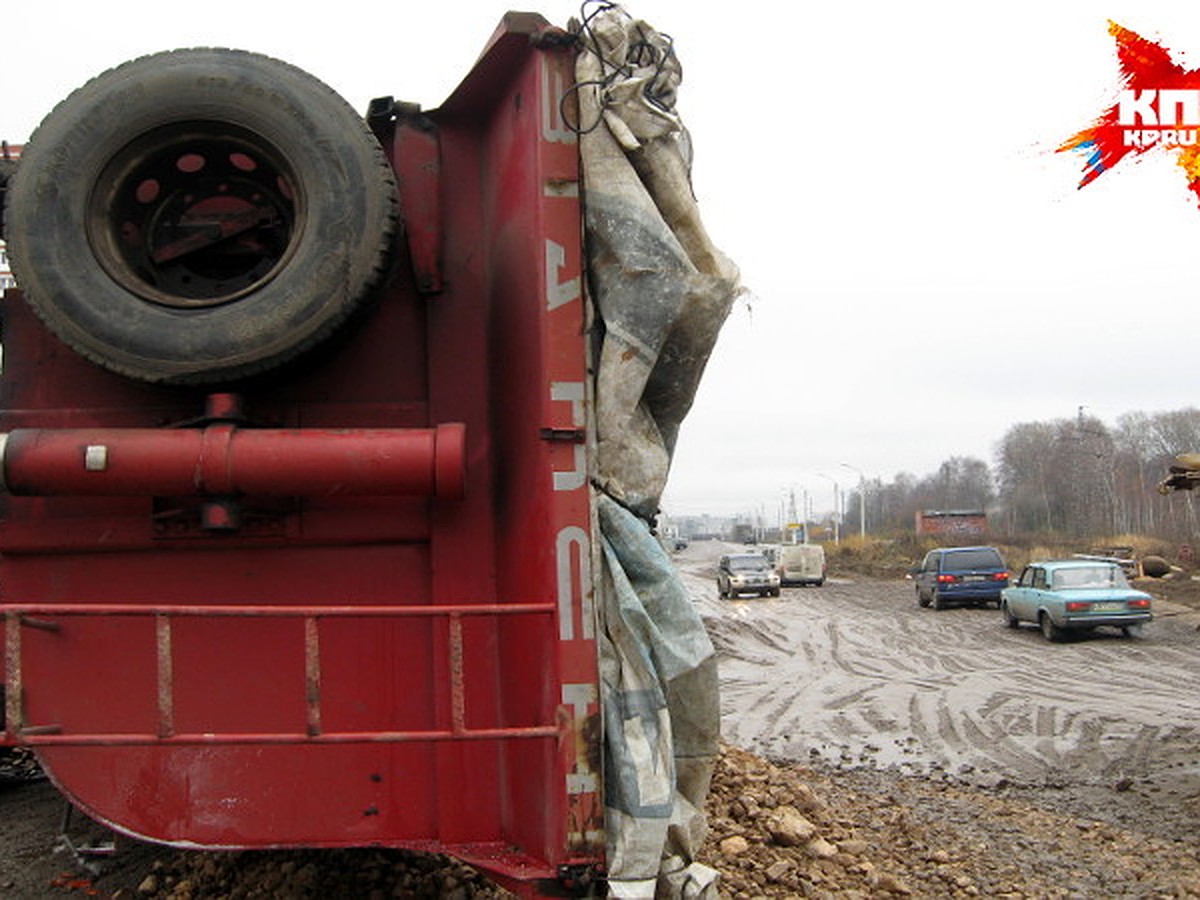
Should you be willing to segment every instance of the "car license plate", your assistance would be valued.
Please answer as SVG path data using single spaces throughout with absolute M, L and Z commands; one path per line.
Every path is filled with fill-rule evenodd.
M 986 576 L 982 575 L 966 575 L 962 577 L 962 581 L 967 582 L 981 582 L 986 580 Z
M 1110 612 L 1123 611 L 1126 605 L 1122 602 L 1098 602 L 1092 604 L 1091 610 L 1095 612 Z

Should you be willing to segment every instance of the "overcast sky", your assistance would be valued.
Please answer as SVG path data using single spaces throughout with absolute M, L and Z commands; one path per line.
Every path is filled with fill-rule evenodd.
M 951 2 L 784 4 L 759 0 L 723 5 L 681 0 L 630 0 L 625 9 L 673 37 L 685 73 L 678 106 L 696 145 L 694 183 L 710 234 L 739 266 L 751 299 L 734 309 L 682 435 L 664 505 L 668 513 L 775 511 L 785 490 L 809 491 L 818 510 L 832 506 L 832 477 L 848 488 L 863 474 L 888 480 L 902 470 L 922 477 L 953 454 L 992 460 L 996 443 L 1013 423 L 1073 417 L 1081 406 L 1110 425 L 1123 413 L 1200 406 L 1194 316 L 1200 289 L 1194 269 L 1200 246 L 1200 213 L 1172 156 L 1155 152 L 1077 191 L 1081 160 L 1051 151 L 1115 100 L 1118 71 L 1108 18 L 1168 46 L 1182 63 L 1200 67 L 1200 8 L 1185 3 L 1136 0 L 970 4 Z M 502 2 L 381 3 L 350 0 L 303 9 L 298 4 L 215 0 L 182 8 L 158 2 L 78 3 L 46 1 L 5 5 L 0 138 L 20 144 L 55 103 L 97 73 L 136 55 L 187 46 L 230 46 L 267 53 L 298 65 L 330 84 L 361 111 L 374 96 L 389 94 L 436 108 L 465 74 L 508 7 Z M 563 25 L 580 11 L 576 3 L 514 3 Z

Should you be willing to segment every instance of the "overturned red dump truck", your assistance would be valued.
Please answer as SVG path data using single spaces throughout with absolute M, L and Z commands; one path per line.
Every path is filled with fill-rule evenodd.
M 97 77 L 55 108 L 29 142 L 7 187 L 5 230 L 18 287 L 3 298 L 4 367 L 0 390 L 3 455 L 0 537 L 6 740 L 33 747 L 54 783 L 89 816 L 131 835 L 193 848 L 388 846 L 446 852 L 473 863 L 519 893 L 550 893 L 584 886 L 605 868 L 586 422 L 587 386 L 577 135 L 564 121 L 573 81 L 571 38 L 534 15 L 509 14 L 461 86 L 432 112 L 381 98 L 363 119 L 319 81 L 279 61 L 239 51 L 182 50 L 131 61 Z

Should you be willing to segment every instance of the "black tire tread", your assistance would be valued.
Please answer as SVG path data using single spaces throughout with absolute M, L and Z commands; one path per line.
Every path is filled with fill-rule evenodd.
M 264 64 L 303 80 L 308 90 L 325 91 L 327 100 L 342 107 L 351 119 L 359 122 L 361 130 L 358 135 L 370 149 L 377 184 L 387 195 L 381 224 L 371 236 L 373 246 L 362 248 L 363 259 L 370 255 L 369 273 L 361 282 L 358 298 L 364 299 L 380 286 L 389 271 L 400 226 L 400 212 L 395 175 L 382 148 L 364 120 L 338 93 L 319 79 L 296 66 L 276 58 L 248 51 L 213 47 L 200 47 L 161 52 L 130 59 L 95 76 L 55 105 L 31 136 L 22 154 L 22 169 L 37 161 L 39 134 L 69 105 L 104 79 L 118 78 L 124 71 L 152 60 L 159 62 L 197 53 L 217 54 L 252 65 Z M 228 365 L 216 370 L 149 370 L 110 357 L 94 349 L 84 333 L 60 311 L 27 288 L 26 296 L 30 306 L 46 326 L 77 353 L 102 367 L 142 381 L 187 385 L 203 385 L 240 380 L 278 367 L 304 354 L 339 330 L 360 308 L 357 302 L 346 303 L 308 334 L 261 358 Z M 11 215 L 15 203 L 25 201 L 19 194 L 22 177 L 19 171 L 12 181 L 16 191 L 7 191 L 6 215 Z M 22 285 L 23 252 L 19 244 L 9 248 L 17 284 Z

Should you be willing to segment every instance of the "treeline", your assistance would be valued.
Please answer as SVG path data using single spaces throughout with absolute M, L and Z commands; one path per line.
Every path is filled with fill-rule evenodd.
M 1200 410 L 1192 408 L 1169 412 L 1124 414 L 1113 427 L 1083 413 L 1073 418 L 1013 425 L 998 443 L 992 465 L 975 458 L 951 456 L 935 472 L 921 478 L 902 472 L 886 483 L 879 479 L 866 481 L 865 499 L 867 528 L 873 534 L 911 531 L 917 510 L 987 509 L 995 530 L 1011 534 L 1034 532 L 1097 536 L 1137 533 L 1190 543 L 1199 527 L 1192 491 L 1161 495 L 1155 490 L 1176 455 L 1200 450 Z M 859 528 L 859 497 L 856 489 L 847 496 L 845 530 L 851 533 Z

